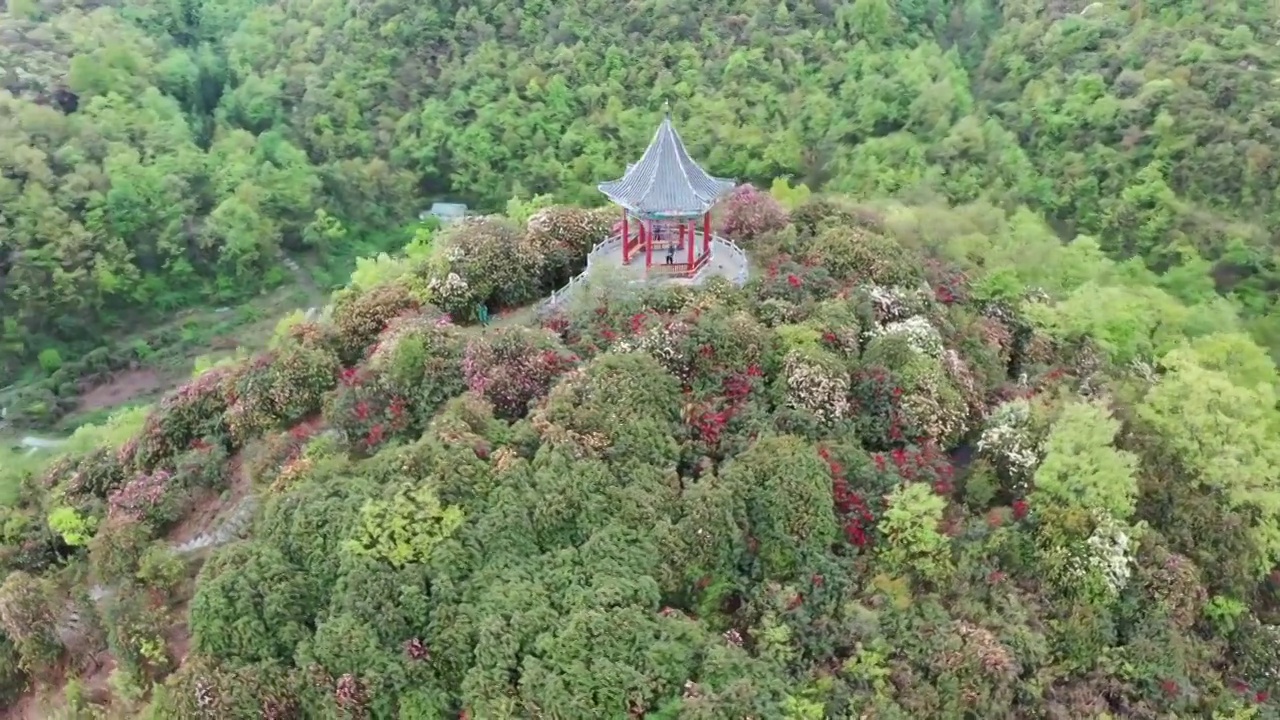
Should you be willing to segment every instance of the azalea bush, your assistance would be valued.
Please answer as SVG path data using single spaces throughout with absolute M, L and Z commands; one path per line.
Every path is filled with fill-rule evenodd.
M 336 297 L 333 309 L 333 323 L 336 328 L 339 356 L 344 366 L 355 363 L 391 320 L 399 315 L 419 312 L 424 304 L 405 283 L 389 282 L 362 292 L 352 289 L 343 290 Z
M 169 471 L 161 469 L 146 473 L 140 473 L 108 496 L 109 518 L 116 521 L 146 523 L 157 534 L 181 517 L 188 495 L 186 490 Z
M 450 225 L 436 240 L 429 272 L 429 284 L 432 301 L 457 321 L 474 319 L 477 306 L 483 304 L 496 309 L 522 304 L 538 296 L 542 269 L 546 259 L 541 253 L 530 252 L 519 229 L 503 218 L 495 216 L 468 217 Z
M 325 423 L 346 439 L 347 443 L 361 453 L 371 452 L 383 444 L 400 436 L 411 424 L 412 418 L 407 399 L 399 395 L 375 373 L 365 368 L 350 368 L 342 374 L 338 388 L 327 400 L 323 416 Z
M 219 492 L 226 487 L 228 480 L 228 468 L 229 454 L 224 446 L 205 440 L 198 440 L 193 443 L 191 450 L 176 457 L 173 463 L 174 468 L 172 480 L 182 487 L 194 489 L 204 489 Z
M 882 234 L 854 225 L 829 226 L 816 235 L 806 257 L 809 263 L 822 266 L 836 279 L 842 281 L 853 280 L 885 286 L 916 287 L 923 281 L 922 259 Z
M 608 208 L 588 209 L 559 205 L 540 209 L 529 218 L 521 247 L 524 252 L 542 259 L 539 285 L 542 292 L 558 289 L 585 267 L 587 255 L 594 245 L 606 239 L 612 230 L 617 215 Z
M 579 359 L 566 348 L 550 333 L 519 328 L 503 328 L 478 337 L 467 344 L 463 359 L 464 378 L 470 391 L 479 394 L 492 403 L 498 416 L 509 419 L 520 419 L 527 412 L 530 402 L 546 394 L 555 378 L 573 367 Z
M 270 366 L 268 394 L 274 414 L 286 423 L 296 422 L 319 411 L 323 401 L 324 394 L 336 386 L 341 363 L 335 348 L 336 337 L 317 324 L 303 323 L 290 328 L 284 340 L 279 346 Z
M 405 399 L 412 414 L 415 427 L 423 427 L 435 411 L 450 398 L 464 390 L 462 360 L 465 343 L 463 330 L 444 317 L 419 316 L 397 319 L 385 329 L 372 349 L 363 370 L 373 377 L 393 395 Z
M 231 368 L 220 367 L 207 371 L 164 397 L 147 418 L 135 446 L 126 453 L 144 470 L 150 470 L 187 448 L 193 440 L 209 436 L 220 437 L 228 433 L 224 416 L 232 401 L 233 392 L 228 386 L 233 382 Z
M 790 220 L 787 212 L 777 200 L 768 192 L 759 190 L 749 183 L 735 188 L 723 202 L 719 214 L 720 230 L 731 239 L 749 241 L 753 240 L 763 235 L 780 230 L 788 225 Z

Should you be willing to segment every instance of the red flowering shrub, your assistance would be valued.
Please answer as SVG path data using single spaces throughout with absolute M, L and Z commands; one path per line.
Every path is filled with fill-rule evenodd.
M 462 356 L 466 341 L 462 329 L 445 319 L 422 316 L 396 319 L 383 332 L 370 352 L 365 368 L 369 375 L 376 378 L 392 395 L 404 398 L 413 416 L 414 427 L 422 427 L 443 403 L 465 390 L 462 372 Z
M 852 404 L 851 412 L 861 441 L 867 448 L 886 448 L 906 441 L 911 429 L 906 426 L 902 411 L 903 389 L 891 372 L 883 366 L 871 365 L 859 369 L 853 373 L 850 392 Z
M 147 523 L 155 532 L 161 532 L 170 524 L 181 517 L 186 494 L 180 483 L 174 480 L 173 475 L 165 470 L 157 470 L 150 473 L 139 474 L 108 497 L 109 518 L 114 521 Z
M 859 548 L 868 546 L 871 542 L 876 520 L 868 504 L 867 497 L 850 483 L 847 466 L 840 458 L 849 456 L 850 451 L 841 452 L 828 447 L 819 447 L 819 454 L 827 464 L 832 481 L 832 495 L 838 522 L 844 539 L 849 544 Z
M 232 371 L 228 368 L 215 368 L 203 374 L 164 397 L 146 420 L 136 444 L 129 452 L 142 470 L 148 471 L 189 447 L 191 441 L 208 436 L 219 437 L 226 433 L 223 416 L 231 403 L 226 385 Z
M 245 454 L 245 469 L 256 484 L 269 485 L 276 481 L 281 473 L 300 457 L 307 444 L 322 429 L 322 423 L 314 421 L 297 425 L 285 432 L 273 433 L 263 438 L 248 449 Z
M 421 308 L 421 302 L 406 286 L 398 283 L 387 283 L 363 292 L 347 289 L 339 293 L 335 300 L 332 318 L 337 330 L 337 341 L 340 359 L 347 365 L 356 362 L 391 320 L 400 315 L 416 311 Z
M 826 269 L 809 263 L 801 264 L 784 256 L 771 263 L 763 274 L 753 279 L 756 301 L 753 306 L 756 315 L 768 325 L 774 325 L 803 322 L 814 310 L 818 302 L 835 294 L 838 289 L 838 284 Z
M 730 239 L 750 241 L 764 234 L 784 229 L 790 221 L 788 213 L 774 197 L 766 191 L 760 191 L 749 183 L 736 187 L 723 204 L 720 214 L 720 228 Z
M 464 378 L 470 390 L 484 397 L 493 404 L 497 417 L 514 420 L 524 416 L 531 401 L 546 394 L 555 378 L 573 367 L 579 358 L 569 351 L 550 333 L 519 328 L 507 328 L 491 332 L 472 340 L 466 347 L 463 360 Z
M 374 374 L 364 368 L 344 370 L 338 388 L 326 402 L 324 416 L 326 424 L 338 431 L 357 452 L 370 453 L 386 442 L 402 435 L 410 425 L 412 420 L 406 399 L 398 395 Z
M 970 284 L 968 276 L 963 272 L 940 262 L 935 259 L 928 259 L 923 266 L 926 279 L 933 291 L 935 299 L 946 306 L 968 302 L 970 295 Z
M 934 443 L 927 442 L 920 445 L 911 445 L 884 452 L 873 453 L 871 457 L 876 473 L 885 473 L 904 482 L 929 484 L 940 495 L 950 495 L 954 490 L 954 467 L 948 455 Z

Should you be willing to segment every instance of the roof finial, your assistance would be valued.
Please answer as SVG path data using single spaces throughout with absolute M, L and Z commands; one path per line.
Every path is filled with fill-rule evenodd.
M 671 115 L 670 103 L 669 100 L 664 100 L 664 113 L 665 117 L 669 120 Z

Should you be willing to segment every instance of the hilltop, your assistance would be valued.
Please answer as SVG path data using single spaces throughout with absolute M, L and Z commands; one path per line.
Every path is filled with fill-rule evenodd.
M 87 673 L 71 705 L 125 717 L 608 717 L 1024 716 L 1030 706 L 1046 717 L 1249 714 L 1270 707 L 1274 683 L 1276 442 L 1275 367 L 1223 299 L 1188 305 L 1162 290 L 1140 263 L 1115 264 L 1088 237 L 1064 246 L 1042 220 L 980 204 L 953 209 L 811 197 L 788 207 L 748 186 L 720 214 L 760 267 L 746 286 L 595 288 L 539 319 L 487 328 L 458 326 L 440 309 L 467 293 L 535 292 L 557 259 L 580 257 L 600 235 L 591 211 L 559 206 L 538 210 L 528 229 L 502 215 L 475 219 L 444 230 L 428 249 L 366 264 L 321 319 L 283 322 L 272 350 L 209 370 L 146 411 L 133 411 L 97 431 L 101 442 L 61 459 L 27 485 L 5 522 L 9 575 L 0 587 L 7 689 L 57 673 Z

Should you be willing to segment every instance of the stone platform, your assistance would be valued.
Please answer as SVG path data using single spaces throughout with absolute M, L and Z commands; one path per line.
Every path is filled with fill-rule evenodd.
M 647 283 L 665 283 L 697 285 L 712 277 L 722 277 L 736 285 L 744 285 L 748 276 L 748 257 L 733 241 L 712 234 L 711 259 L 692 277 L 671 276 L 661 272 L 661 266 L 655 262 L 654 272 L 646 273 L 643 256 L 633 257 L 630 263 L 623 264 L 621 236 L 614 235 L 597 244 L 588 255 L 586 269 L 545 301 L 544 307 L 554 307 L 566 301 L 585 286 L 597 283 L 637 285 Z M 695 243 L 700 246 L 704 240 L 701 232 L 695 235 Z

